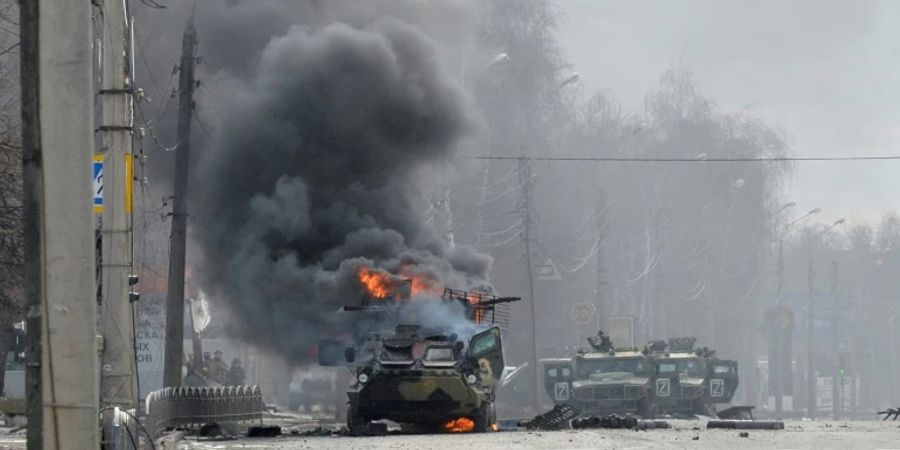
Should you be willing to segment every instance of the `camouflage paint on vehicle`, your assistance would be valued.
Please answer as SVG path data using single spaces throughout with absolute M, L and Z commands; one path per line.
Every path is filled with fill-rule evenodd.
M 473 431 L 485 431 L 496 422 L 493 405 L 494 397 L 493 388 L 503 370 L 502 344 L 499 328 L 492 327 L 474 336 L 466 345 L 455 337 L 429 333 L 417 326 L 400 325 L 392 335 L 373 337 L 359 354 L 366 362 L 356 368 L 356 381 L 348 392 L 350 406 L 348 412 L 348 426 L 353 434 L 362 433 L 370 421 L 386 419 L 401 423 L 431 425 L 438 426 L 462 416 L 475 422 Z

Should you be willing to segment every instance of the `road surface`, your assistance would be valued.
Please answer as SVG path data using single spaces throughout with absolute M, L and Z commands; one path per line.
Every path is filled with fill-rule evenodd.
M 635 431 L 627 430 L 572 430 L 552 432 L 533 432 L 525 431 L 454 435 L 392 435 L 373 437 L 312 437 L 290 436 L 267 439 L 242 439 L 230 441 L 201 442 L 190 438 L 179 443 L 179 449 L 189 450 L 226 449 L 442 449 L 568 449 L 598 448 L 627 450 L 685 448 L 696 449 L 726 449 L 730 450 L 750 448 L 781 449 L 811 448 L 822 449 L 900 449 L 900 422 L 786 422 L 786 430 L 772 431 L 748 430 L 748 437 L 739 437 L 740 430 L 705 430 L 705 421 L 671 421 L 673 428 L 662 430 Z

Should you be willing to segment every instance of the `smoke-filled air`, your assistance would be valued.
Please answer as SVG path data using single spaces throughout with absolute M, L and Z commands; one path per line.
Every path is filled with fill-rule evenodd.
M 189 198 L 188 289 L 202 290 L 210 302 L 212 339 L 231 338 L 279 356 L 300 372 L 314 363 L 319 340 L 346 337 L 364 316 L 340 309 L 395 295 L 407 281 L 411 290 L 401 320 L 469 336 L 476 331 L 462 309 L 436 301 L 447 288 L 523 299 L 510 304 L 503 339 L 505 363 L 511 370 L 549 358 L 571 358 L 601 329 L 632 320 L 634 334 L 617 336 L 616 346 L 641 348 L 651 340 L 690 336 L 739 366 L 735 402 L 775 413 L 776 378 L 797 411 L 808 406 L 806 388 L 839 372 L 856 378 L 856 408 L 872 410 L 900 403 L 882 396 L 895 380 L 897 347 L 871 331 L 893 327 L 890 278 L 900 247 L 891 199 L 895 188 L 885 161 L 790 161 L 799 157 L 875 155 L 896 147 L 896 111 L 886 106 L 896 80 L 881 59 L 897 45 L 882 43 L 890 30 L 880 6 L 850 7 L 840 2 L 810 3 L 804 8 L 773 2 L 664 2 L 516 0 L 236 0 L 212 3 L 171 0 L 164 9 L 136 6 L 137 82 L 150 100 L 139 105 L 146 178 L 135 216 L 135 247 L 145 293 L 167 268 L 168 206 L 157 203 L 171 194 L 173 155 L 177 154 L 176 120 L 178 51 L 183 26 L 193 14 L 198 39 Z M 873 48 L 862 57 L 854 48 Z
M 334 333 L 328 329 L 342 305 L 356 305 L 367 293 L 361 278 L 367 269 L 414 279 L 412 295 L 441 295 L 444 286 L 491 291 L 488 280 L 491 258 L 465 245 L 448 245 L 425 223 L 429 205 L 421 193 L 430 186 L 421 169 L 430 165 L 447 164 L 455 147 L 473 126 L 467 100 L 457 85 L 447 78 L 434 55 L 434 44 L 414 27 L 397 20 L 382 19 L 358 28 L 337 22 L 316 30 L 299 25 L 268 42 L 250 79 L 232 92 L 213 143 L 215 152 L 197 173 L 198 239 L 204 264 L 204 284 L 214 296 L 227 302 L 249 338 L 277 348 L 288 355 L 299 355 L 320 338 Z

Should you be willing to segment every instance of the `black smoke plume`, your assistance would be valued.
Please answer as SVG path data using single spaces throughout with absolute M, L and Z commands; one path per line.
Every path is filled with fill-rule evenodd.
M 227 302 L 245 338 L 270 347 L 300 363 L 316 340 L 336 334 L 338 310 L 343 305 L 358 304 L 364 292 L 356 274 L 361 267 L 376 267 L 395 274 L 420 274 L 453 288 L 491 290 L 487 277 L 491 259 L 465 246 L 450 246 L 427 226 L 425 194 L 430 185 L 422 169 L 446 163 L 472 124 L 465 96 L 439 68 L 431 42 L 412 26 L 395 20 L 378 20 L 360 28 L 338 23 L 317 29 L 297 26 L 270 42 L 263 51 L 254 75 L 231 95 L 213 149 L 193 183 L 200 190 L 193 203 L 198 212 L 193 228 L 202 256 L 204 285 L 214 296 Z

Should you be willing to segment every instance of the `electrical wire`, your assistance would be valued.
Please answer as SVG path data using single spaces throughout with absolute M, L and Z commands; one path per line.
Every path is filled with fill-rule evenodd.
M 524 224 L 524 220 L 520 218 L 520 219 L 507 228 L 503 230 L 495 231 L 475 231 L 481 236 L 497 236 L 505 234 L 513 230 L 518 227 Z
M 567 162 L 674 162 L 695 163 L 718 162 L 811 162 L 834 161 L 863 161 L 900 160 L 900 155 L 852 156 L 818 157 L 789 157 L 725 158 L 652 158 L 630 157 L 543 157 L 499 156 L 482 155 L 471 158 L 482 160 L 517 160 L 526 159 L 536 161 Z
M 138 426 L 147 437 L 152 450 L 156 450 L 156 448 L 152 436 L 144 426 L 138 419 L 137 417 L 126 410 L 120 408 L 118 411 L 130 417 Z M 101 414 L 106 411 L 115 409 L 115 406 L 106 406 L 102 408 L 97 412 Z
M 140 0 L 142 4 L 151 8 L 156 9 L 165 9 L 167 5 L 164 5 L 160 4 L 153 0 Z
M 490 247 L 498 247 L 502 246 L 511 242 L 515 239 L 523 235 L 525 230 L 524 226 L 519 232 L 513 235 L 509 238 L 503 241 L 496 243 L 482 244 L 482 245 Z
M 11 46 L 1 51 L 0 52 L 0 56 L 4 55 L 9 52 L 19 47 L 20 43 L 19 41 Z
M 177 149 L 180 143 L 181 142 L 176 142 L 176 144 L 172 146 L 166 146 L 161 143 L 160 142 L 154 132 L 152 127 L 147 120 L 142 107 L 141 102 L 136 102 L 137 109 L 141 117 L 143 123 L 146 127 L 150 136 L 152 141 L 161 149 L 167 152 L 173 151 Z

